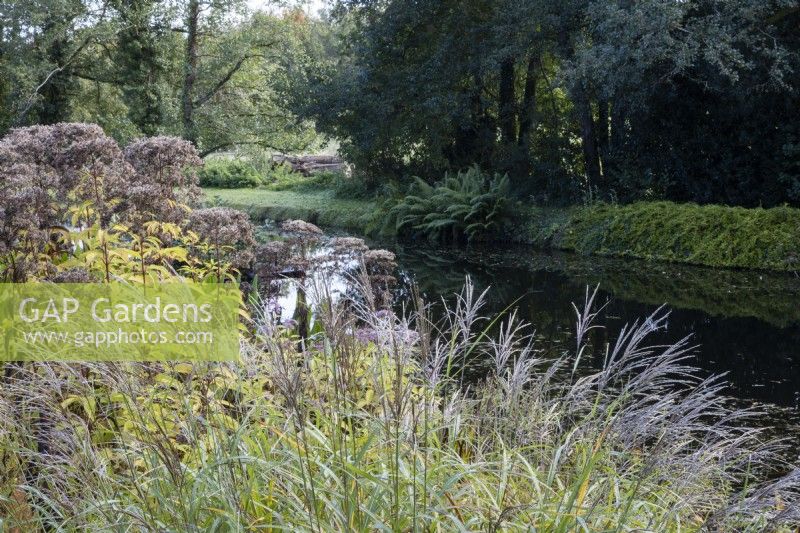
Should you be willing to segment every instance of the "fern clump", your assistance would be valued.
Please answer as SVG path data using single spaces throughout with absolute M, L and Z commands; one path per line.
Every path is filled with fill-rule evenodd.
M 428 239 L 436 241 L 473 241 L 483 239 L 490 235 L 502 233 L 510 216 L 508 208 L 509 186 L 508 176 L 498 174 L 488 176 L 475 166 L 454 175 L 446 174 L 443 180 L 432 185 L 416 176 L 406 196 L 392 198 L 379 208 L 380 217 L 384 219 L 382 232 L 412 235 L 425 235 Z
M 252 165 L 243 161 L 237 160 L 211 160 L 206 162 L 204 167 L 198 171 L 199 184 L 204 187 L 209 187 L 230 189 L 243 188 L 254 188 L 259 186 L 263 183 L 263 179 Z

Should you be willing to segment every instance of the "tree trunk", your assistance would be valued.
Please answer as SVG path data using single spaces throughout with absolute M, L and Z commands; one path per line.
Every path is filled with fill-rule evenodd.
M 611 113 L 610 152 L 616 152 L 622 149 L 625 139 L 626 134 L 625 129 L 625 113 L 621 102 L 616 98 L 611 107 Z
M 38 122 L 42 124 L 53 124 L 66 121 L 68 117 L 68 93 L 73 80 L 69 79 L 69 74 L 64 70 L 54 71 L 48 82 L 41 91 L 42 104 L 38 114 Z M 46 36 L 58 30 L 59 35 L 53 37 L 52 41 L 47 45 L 45 54 L 47 63 L 54 69 L 64 69 L 67 56 L 68 40 L 58 27 L 60 22 L 52 20 L 45 25 L 43 33 Z
M 531 134 L 534 127 L 535 116 L 537 107 L 537 97 L 536 92 L 538 77 L 537 68 L 539 65 L 539 56 L 532 53 L 527 63 L 526 76 L 520 121 L 519 137 L 518 135 L 517 143 L 522 149 L 526 159 L 529 159 Z
M 516 141 L 515 110 L 515 57 L 507 57 L 501 62 L 500 69 L 499 98 L 499 122 L 502 138 L 504 144 L 512 144 Z
M 581 87 L 575 91 L 574 101 L 575 109 L 580 127 L 580 133 L 582 144 L 582 148 L 584 159 L 585 170 L 590 186 L 601 186 L 601 170 L 597 145 L 595 126 L 589 99 L 584 89 Z
M 185 70 L 182 96 L 182 118 L 184 133 L 184 137 L 196 146 L 198 137 L 194 120 L 194 88 L 197 77 L 198 47 L 198 29 L 200 9 L 199 0 L 189 0 L 186 24 L 187 28 L 187 37 L 184 70 Z
M 609 146 L 609 103 L 607 99 L 603 99 L 598 101 L 597 139 L 601 159 L 607 155 Z

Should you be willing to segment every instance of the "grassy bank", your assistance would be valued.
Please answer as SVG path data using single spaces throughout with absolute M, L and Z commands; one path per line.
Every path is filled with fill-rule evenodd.
M 334 197 L 333 192 L 326 190 L 316 193 L 286 190 L 278 191 L 259 189 L 224 189 L 204 188 L 208 203 L 217 203 L 246 212 L 255 221 L 269 219 L 280 221 L 291 219 L 302 219 L 321 226 L 344 229 L 363 233 L 375 206 L 372 202 L 361 200 L 347 200 Z
M 800 209 L 784 207 L 768 209 L 756 209 L 661 202 L 642 202 L 624 206 L 601 205 L 589 207 L 557 208 L 527 208 L 520 212 L 514 227 L 523 229 L 511 236 L 513 241 L 577 252 L 584 255 L 599 255 L 665 261 L 717 267 L 759 269 L 783 271 L 797 270 L 800 260 Z M 375 206 L 372 201 L 336 199 L 330 190 L 313 193 L 288 191 L 204 189 L 209 199 L 247 212 L 254 220 L 300 218 L 325 226 L 365 233 Z

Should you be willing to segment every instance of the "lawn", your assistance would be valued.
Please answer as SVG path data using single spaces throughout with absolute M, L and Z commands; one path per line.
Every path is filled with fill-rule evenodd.
M 254 220 L 270 219 L 279 221 L 289 219 L 302 219 L 319 225 L 363 232 L 375 206 L 373 202 L 362 200 L 352 200 L 335 198 L 333 192 L 328 190 L 317 193 L 286 191 L 274 191 L 259 189 L 222 189 L 204 188 L 204 193 L 208 204 L 224 205 L 244 211 Z

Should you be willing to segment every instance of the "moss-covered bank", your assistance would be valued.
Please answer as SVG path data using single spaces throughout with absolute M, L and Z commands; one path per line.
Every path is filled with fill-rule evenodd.
M 564 208 L 525 208 L 519 211 L 520 220 L 514 227 L 523 229 L 509 236 L 512 241 L 576 252 L 585 255 L 599 255 L 667 261 L 708 266 L 786 271 L 800 269 L 800 209 L 785 207 L 767 209 L 679 204 L 668 202 L 642 202 L 623 206 L 610 205 Z M 245 211 L 255 220 L 301 218 L 323 226 L 340 228 L 366 234 L 377 204 L 368 201 L 338 199 L 329 190 L 315 193 L 245 189 L 205 189 L 208 201 L 221 203 Z

